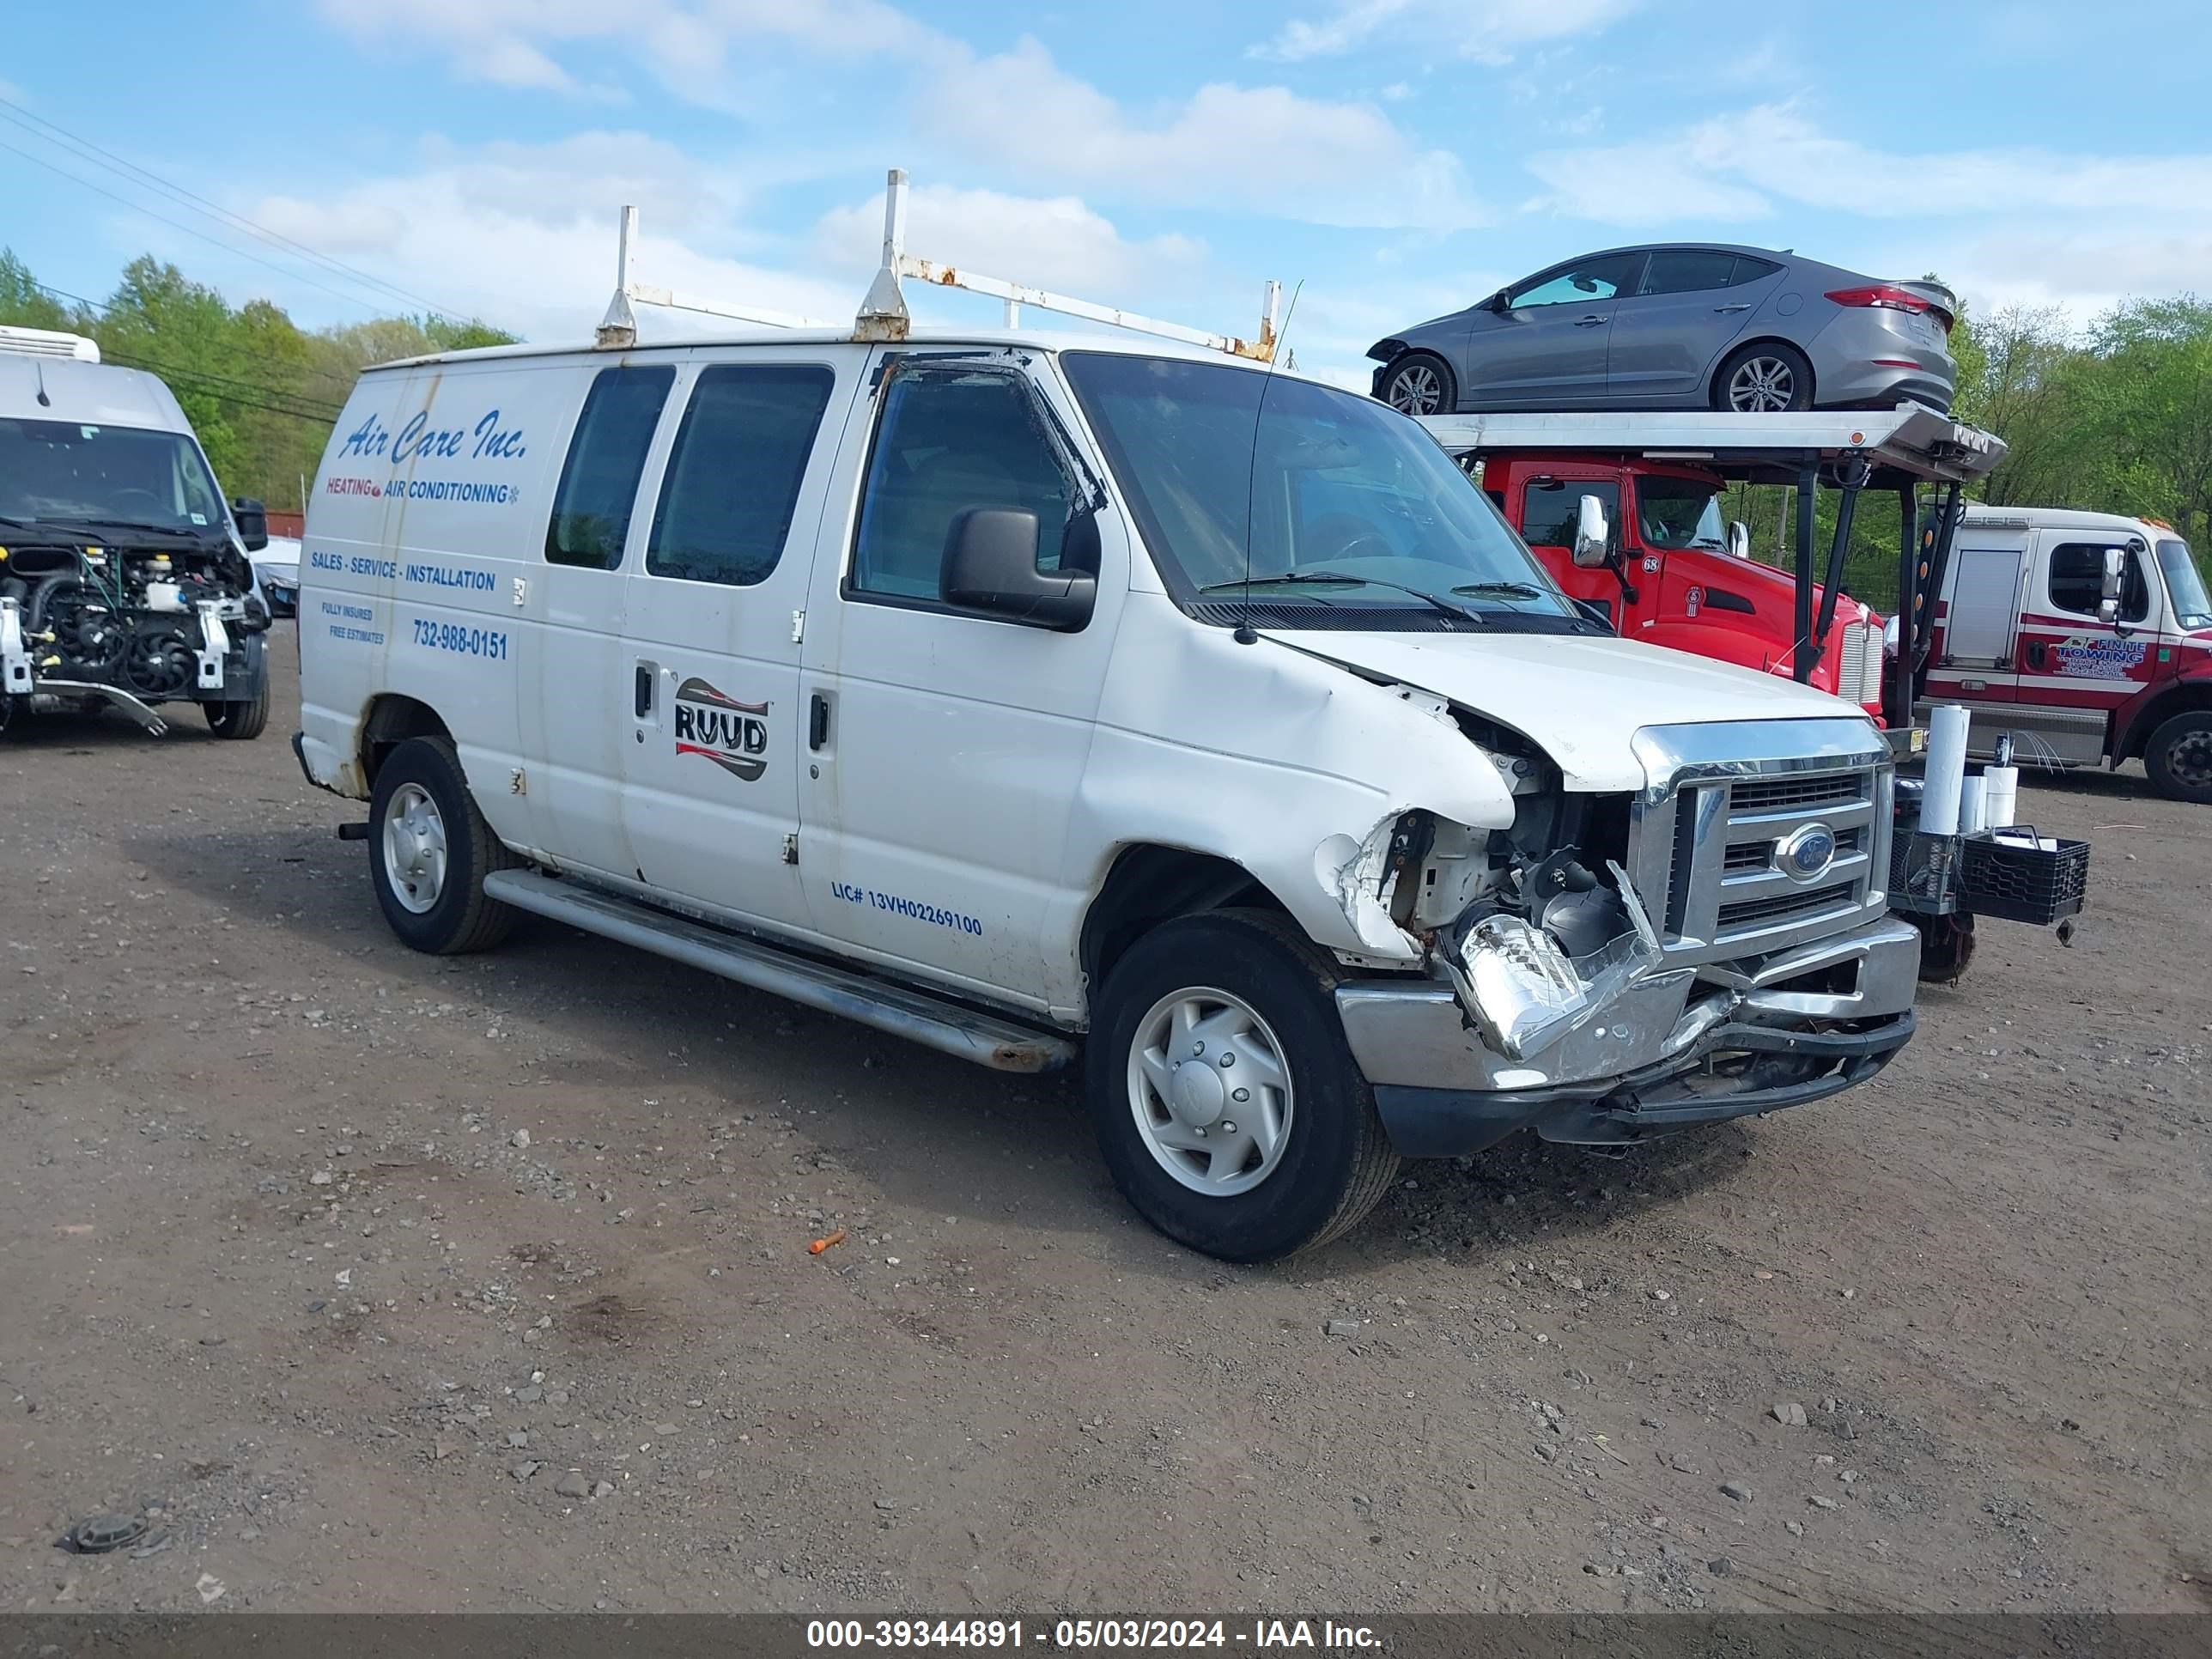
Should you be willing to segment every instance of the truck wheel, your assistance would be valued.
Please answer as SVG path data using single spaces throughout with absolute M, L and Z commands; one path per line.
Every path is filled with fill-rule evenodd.
M 270 713 L 270 696 L 267 677 L 264 673 L 254 696 L 247 701 L 204 703 L 203 711 L 210 731 L 216 738 L 234 740 L 249 740 L 259 737 L 265 728 Z
M 1711 402 L 1715 410 L 1738 412 L 1776 412 L 1811 409 L 1814 380 L 1810 362 L 1795 348 L 1773 341 L 1744 347 L 1727 357 L 1714 379 Z
M 2167 798 L 2195 804 L 2212 804 L 2212 711 L 2200 710 L 2181 713 L 2163 722 L 2152 733 L 2144 749 L 2145 767 L 2154 789 Z
M 1414 415 L 1451 414 L 1457 409 L 1457 391 L 1453 370 L 1443 358 L 1427 351 L 1414 351 L 1398 358 L 1386 374 L 1382 388 L 1382 400 L 1401 411 Z
M 373 884 L 386 921 L 395 933 L 415 950 L 434 954 L 457 954 L 489 948 L 505 937 L 517 919 L 515 910 L 484 895 L 484 877 L 514 862 L 476 808 L 451 741 L 442 738 L 415 738 L 399 744 L 376 773 L 372 792 L 369 848 Z
M 1281 919 L 1268 912 L 1228 910 L 1168 922 L 1135 944 L 1106 978 L 1086 1055 L 1088 1097 L 1103 1154 L 1121 1192 L 1146 1219 L 1171 1238 L 1227 1261 L 1263 1262 L 1328 1242 L 1355 1226 L 1383 1195 L 1400 1164 L 1344 1037 L 1334 997 L 1336 966 Z
M 1923 945 L 1917 977 L 1923 982 L 1954 984 L 1964 975 L 1973 955 L 1976 942 L 1973 915 L 1955 912 L 1939 915 L 1912 915 L 1909 919 L 1922 934 Z

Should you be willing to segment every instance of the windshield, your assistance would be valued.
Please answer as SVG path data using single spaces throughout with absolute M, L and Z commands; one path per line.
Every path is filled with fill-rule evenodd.
M 1357 609 L 1359 627 L 1453 626 L 1455 620 L 1577 632 L 1586 624 L 1472 481 L 1417 424 L 1370 398 L 1311 383 L 1224 365 L 1074 351 L 1063 356 L 1066 370 L 1169 586 L 1186 605 L 1235 600 L 1249 583 L 1279 626 L 1334 625 L 1322 613 Z
M 1635 488 L 1642 544 L 1647 548 L 1663 550 L 1680 550 L 1695 548 L 1724 549 L 1725 544 L 1716 484 L 1692 479 L 1657 476 L 1638 476 Z
M 2176 626 L 2185 632 L 2212 628 L 2212 599 L 2209 599 L 2203 577 L 2187 545 L 2179 539 L 2160 539 L 2156 545 L 2157 557 L 2175 614 Z
M 58 520 L 130 525 L 188 532 L 216 530 L 226 523 L 219 495 L 198 448 L 188 435 L 149 429 L 53 421 L 0 419 L 0 516 L 27 524 Z

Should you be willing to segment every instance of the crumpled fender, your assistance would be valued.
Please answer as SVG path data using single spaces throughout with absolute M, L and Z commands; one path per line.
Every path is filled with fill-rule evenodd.
M 1122 641 L 1145 640 L 1143 662 L 1116 661 L 1109 675 L 1071 832 L 1093 872 L 1091 892 L 1123 846 L 1148 842 L 1214 854 L 1243 866 L 1270 890 L 1317 945 L 1350 956 L 1394 965 L 1418 963 L 1423 947 L 1396 927 L 1380 904 L 1380 879 L 1393 830 L 1406 811 L 1424 811 L 1474 829 L 1506 828 L 1514 821 L 1514 800 L 1495 769 L 1455 724 L 1443 697 L 1407 687 L 1379 685 L 1334 662 L 1273 644 L 1239 645 L 1226 629 L 1124 628 Z M 1131 605 L 1169 602 L 1133 593 Z

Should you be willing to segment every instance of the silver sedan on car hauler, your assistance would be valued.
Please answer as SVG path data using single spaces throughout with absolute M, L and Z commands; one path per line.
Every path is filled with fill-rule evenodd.
M 1959 310 L 1954 296 L 1938 283 L 1877 280 L 1784 252 L 1722 245 L 1653 245 L 1594 252 L 1551 266 L 1468 307 L 1378 341 L 1367 354 L 1377 362 L 1373 395 L 1408 413 L 1703 408 L 1747 412 L 1891 406 L 1911 399 L 1948 411 L 1956 377 L 1947 340 Z

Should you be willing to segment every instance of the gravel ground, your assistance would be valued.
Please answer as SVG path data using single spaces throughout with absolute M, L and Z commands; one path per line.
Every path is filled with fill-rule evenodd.
M 493 955 L 441 962 L 399 947 L 374 911 L 362 848 L 331 832 L 361 811 L 307 788 L 289 755 L 289 630 L 277 718 L 258 743 L 216 743 L 189 715 L 160 742 L 116 720 L 40 721 L 0 744 L 0 1604 L 30 1609 L 709 1609 L 908 1613 L 1644 1609 L 2197 1610 L 2212 1602 L 2212 1431 L 2206 1360 L 2211 813 L 2156 800 L 2130 772 L 2027 785 L 2022 805 L 2040 826 L 2097 843 L 2089 908 L 2069 951 L 2045 932 L 1990 925 L 1967 980 L 1924 994 L 1921 1036 L 1878 1084 L 1826 1103 L 1665 1143 L 1624 1161 L 1521 1142 L 1481 1159 L 1421 1166 L 1352 1239 L 1273 1269 L 1231 1269 L 1177 1249 L 1133 1221 L 1109 1186 L 1070 1089 L 987 1073 L 560 928 L 534 925 Z M 54 1547 L 69 1522 L 103 1510 L 149 1521 L 135 1550 L 79 1557 Z

